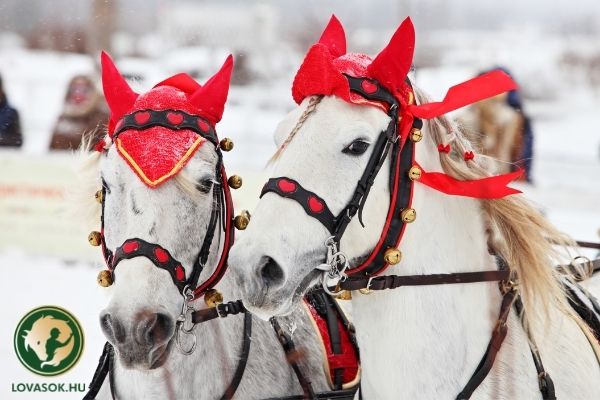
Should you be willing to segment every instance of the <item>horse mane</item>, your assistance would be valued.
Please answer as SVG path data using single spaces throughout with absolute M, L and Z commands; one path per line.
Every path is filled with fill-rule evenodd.
M 553 267 L 569 256 L 568 247 L 576 247 L 574 240 L 556 228 L 522 196 L 509 196 L 499 199 L 481 200 L 487 226 L 488 246 L 492 252 L 502 256 L 507 262 L 509 269 L 514 272 L 527 316 L 525 322 L 530 328 L 535 325 L 548 323 L 551 308 L 555 307 L 578 323 L 588 338 L 593 338 L 589 329 L 568 303 L 568 296 L 560 282 L 561 278 L 565 278 L 565 273 Z M 451 144 L 452 152 L 439 154 L 443 171 L 451 177 L 461 180 L 477 179 L 489 176 L 493 165 L 491 158 L 478 154 L 474 160 L 465 161 L 463 156 L 466 151 L 473 151 L 473 146 L 467 137 L 465 128 L 444 115 L 426 122 L 428 130 L 436 144 Z M 427 97 L 419 90 L 415 90 L 418 103 L 428 102 Z

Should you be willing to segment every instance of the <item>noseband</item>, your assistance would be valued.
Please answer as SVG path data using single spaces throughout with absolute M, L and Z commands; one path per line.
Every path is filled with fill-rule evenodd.
M 122 260 L 138 257 L 146 257 L 157 267 L 167 271 L 181 294 L 190 301 L 201 296 L 214 286 L 221 278 L 225 272 L 228 253 L 233 243 L 234 231 L 232 222 L 233 206 L 225 172 L 217 134 L 213 126 L 204 118 L 177 110 L 163 110 L 159 111 L 146 109 L 125 115 L 116 125 L 113 140 L 116 141 L 119 135 L 126 130 L 143 130 L 158 126 L 173 130 L 191 130 L 213 144 L 218 158 L 215 171 L 216 178 L 222 184 L 213 186 L 213 198 L 210 218 L 206 234 L 200 250 L 187 279 L 185 267 L 171 255 L 169 251 L 160 245 L 148 242 L 139 238 L 129 238 L 113 252 L 107 248 L 104 238 L 104 204 L 106 196 L 106 186 L 103 181 L 102 195 L 101 244 L 104 258 L 114 280 L 114 270 Z M 202 283 L 198 284 L 199 277 L 205 266 L 209 256 L 217 224 L 223 225 L 225 236 L 224 244 L 220 259 L 212 275 Z

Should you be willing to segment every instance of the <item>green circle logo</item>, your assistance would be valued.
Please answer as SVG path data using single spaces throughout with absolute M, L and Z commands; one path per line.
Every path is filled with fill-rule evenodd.
M 48 376 L 53 376 L 61 374 L 72 368 L 77 362 L 82 354 L 84 343 L 84 336 L 80 324 L 72 314 L 62 308 L 54 306 L 43 306 L 30 311 L 21 319 L 14 333 L 14 345 L 16 354 L 23 365 L 31 371 L 39 375 Z

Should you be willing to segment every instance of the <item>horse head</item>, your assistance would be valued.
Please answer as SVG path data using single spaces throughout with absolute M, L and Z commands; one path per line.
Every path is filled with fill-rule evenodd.
M 202 86 L 185 74 L 179 74 L 165 80 L 143 94 L 135 93 L 123 78 L 108 55 L 102 54 L 103 89 L 110 111 L 107 137 L 100 143 L 102 188 L 101 192 L 103 229 L 100 240 L 108 267 L 108 273 L 114 281 L 110 302 L 100 317 L 102 329 L 125 367 L 145 369 L 158 367 L 165 361 L 174 338 L 176 323 L 184 298 L 198 297 L 221 277 L 206 264 L 221 269 L 228 247 L 221 253 L 221 260 L 215 256 L 219 249 L 222 217 L 230 202 L 220 149 L 214 126 L 221 118 L 228 92 L 233 58 L 228 57 L 221 69 Z
M 381 271 L 400 262 L 401 252 L 395 248 L 403 233 L 401 226 L 414 220 L 416 213 L 410 204 L 413 183 L 418 180 L 439 191 L 445 190 L 429 171 L 443 171 L 438 139 L 429 133 L 430 125 L 425 121 L 482 98 L 494 95 L 515 86 L 508 76 L 499 73 L 453 87 L 442 102 L 417 105 L 419 94 L 407 77 L 412 63 L 415 35 L 411 19 L 406 19 L 398 28 L 385 48 L 374 59 L 364 54 L 347 53 L 343 26 L 333 16 L 319 41 L 310 48 L 294 79 L 292 94 L 299 106 L 280 123 L 275 134 L 279 149 L 276 154 L 273 176 L 266 184 L 248 229 L 231 250 L 230 265 L 237 274 L 246 307 L 263 318 L 289 313 L 307 290 L 320 280 L 327 286 L 324 272 L 337 279 L 344 279 L 349 271 Z M 462 189 L 462 185 L 444 174 L 443 180 Z

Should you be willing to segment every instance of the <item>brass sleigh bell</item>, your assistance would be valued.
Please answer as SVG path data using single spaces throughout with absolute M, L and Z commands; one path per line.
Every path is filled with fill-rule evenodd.
M 412 181 L 417 180 L 421 177 L 422 173 L 421 169 L 420 168 L 416 166 L 412 166 L 409 170 L 408 173 L 409 179 L 414 180 Z
M 223 297 L 222 293 L 215 289 L 209 289 L 204 296 L 204 300 L 207 306 L 211 307 L 215 307 L 218 305 L 223 303 Z
M 408 208 L 401 211 L 401 218 L 404 223 L 411 223 L 415 221 L 416 217 L 416 210 L 412 208 Z
M 223 151 L 228 152 L 232 150 L 234 146 L 234 144 L 232 140 L 228 138 L 225 138 L 220 141 L 219 146 Z
M 242 185 L 242 178 L 238 175 L 233 175 L 228 178 L 228 184 L 231 188 L 235 189 L 239 189 Z
M 100 246 L 102 242 L 102 236 L 100 232 L 96 231 L 92 231 L 88 236 L 88 242 L 93 246 Z
M 240 215 L 236 216 L 234 219 L 234 226 L 239 230 L 245 230 L 247 227 L 250 221 L 250 214 L 247 210 L 243 210 Z
M 395 265 L 399 263 L 401 261 L 402 255 L 400 250 L 396 248 L 388 248 L 384 253 L 384 260 L 387 264 L 391 265 Z
M 423 136 L 421 129 L 416 128 L 412 128 L 410 134 L 410 140 L 416 143 L 417 142 L 422 141 L 420 140 L 424 137 Z
M 97 281 L 100 286 L 105 287 L 111 286 L 113 283 L 113 279 L 112 272 L 109 270 L 103 270 L 101 271 L 100 271 L 97 277 Z
M 102 190 L 98 190 L 95 194 L 94 196 L 97 202 L 101 204 L 102 204 L 103 200 L 103 192 Z

